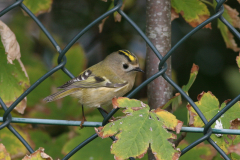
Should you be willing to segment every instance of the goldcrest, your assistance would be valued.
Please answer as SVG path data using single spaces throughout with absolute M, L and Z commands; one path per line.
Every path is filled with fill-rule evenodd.
M 79 101 L 83 106 L 90 107 L 97 107 L 106 106 L 112 103 L 111 102 L 112 98 L 116 97 L 120 97 L 124 95 L 131 90 L 134 84 L 137 72 L 143 72 L 139 67 L 139 63 L 138 59 L 134 54 L 127 50 L 118 50 L 120 51 L 114 52 L 109 55 L 102 61 L 92 66 L 84 71 L 78 76 L 65 83 L 65 84 L 57 88 L 61 89 L 61 90 L 43 99 L 49 103 L 50 102 L 64 97 L 70 95 L 79 99 Z

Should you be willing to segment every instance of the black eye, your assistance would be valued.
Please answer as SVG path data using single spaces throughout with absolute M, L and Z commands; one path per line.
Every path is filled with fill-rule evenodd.
M 123 64 L 123 68 L 126 69 L 129 67 L 128 64 Z

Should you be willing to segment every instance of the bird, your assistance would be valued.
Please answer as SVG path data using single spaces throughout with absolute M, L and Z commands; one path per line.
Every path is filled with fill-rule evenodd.
M 82 104 L 82 119 L 80 127 L 82 128 L 82 125 L 86 119 L 84 113 L 84 107 L 102 108 L 102 106 L 106 106 L 110 105 L 114 97 L 121 97 L 127 93 L 133 88 L 137 72 L 144 72 L 139 66 L 139 61 L 135 54 L 127 50 L 119 50 L 108 55 L 105 59 L 81 72 L 78 76 L 70 80 L 57 89 L 62 89 L 61 90 L 43 99 L 44 101 L 49 102 L 62 98 L 66 96 L 70 95 L 79 99 L 79 103 Z

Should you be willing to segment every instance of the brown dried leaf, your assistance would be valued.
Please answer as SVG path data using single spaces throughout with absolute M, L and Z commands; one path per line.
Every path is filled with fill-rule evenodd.
M 16 38 L 15 34 L 11 31 L 9 27 L 1 21 L 0 22 L 0 31 L 1 41 L 4 48 L 1 49 L 1 63 L 3 67 L 6 72 L 1 75 L 2 76 L 2 80 L 0 84 L 1 88 L 1 89 L 5 91 L 4 93 L 1 93 L 1 96 L 4 101 L 8 107 L 28 88 L 30 84 L 28 75 L 24 66 L 21 60 L 20 59 L 21 55 L 20 51 L 20 47 L 16 39 Z M 27 99 L 26 96 L 14 109 L 18 111 L 19 113 L 23 114 L 26 107 L 26 103 Z
M 171 10 L 171 21 L 175 20 L 173 19 L 179 18 L 179 14 L 177 13 L 176 12 L 172 7 Z
M 7 151 L 5 147 L 1 142 L 0 145 L 0 160 L 11 160 L 10 155 Z
M 26 109 L 27 103 L 27 98 L 25 97 L 22 101 L 18 103 L 18 105 L 14 108 L 17 112 L 18 110 L 18 113 L 24 114 L 24 110 Z M 10 101 L 6 103 L 5 103 L 7 107 L 10 107 L 11 105 L 14 101 Z
M 171 0 L 171 5 L 175 12 L 181 14 L 182 16 L 186 21 L 188 23 L 193 27 L 195 27 L 200 24 L 204 21 L 209 18 L 210 14 L 210 13 L 206 5 L 202 2 L 198 0 L 183 0 L 185 1 L 179 0 Z M 211 28 L 211 24 L 207 24 L 204 28 Z
M 34 159 L 41 160 L 53 160 L 50 156 L 45 153 L 44 152 L 44 148 L 40 147 L 39 149 L 30 155 L 29 156 L 27 155 L 21 160 L 36 160 Z
M 240 143 L 239 143 L 235 145 L 231 145 L 228 149 L 228 150 L 231 154 L 233 152 L 238 154 L 239 156 L 240 154 Z
M 234 49 L 232 50 L 236 52 L 240 51 L 240 49 L 237 45 L 236 40 L 235 42 L 234 37 L 232 33 L 228 30 L 226 34 L 228 35 L 226 35 L 229 40 L 229 43 L 226 43 L 227 48 Z
M 115 12 L 114 15 L 115 22 L 121 22 L 121 18 L 122 16 L 117 12 Z M 122 6 L 121 9 L 122 10 L 123 10 L 125 5 L 125 1 L 124 1 Z
M 103 27 L 105 23 L 105 21 L 106 21 L 108 17 L 106 17 L 106 19 L 105 17 L 99 25 L 98 24 L 99 29 L 99 33 L 102 33 Z
M 235 120 L 230 121 L 230 125 L 231 125 L 230 129 L 238 129 L 240 125 L 240 118 L 236 118 Z
M 122 16 L 118 13 L 117 12 L 114 18 L 116 23 L 117 22 L 121 22 L 121 18 Z
M 194 117 L 198 115 L 197 114 L 193 112 L 191 108 L 193 107 L 189 104 L 186 105 L 188 106 L 186 106 L 188 110 L 189 114 L 189 118 L 190 116 L 189 121 L 189 125 L 190 127 L 194 127 L 194 121 L 195 123 Z
M 201 23 L 209 18 L 209 16 L 204 16 L 206 15 L 202 16 L 199 16 L 199 19 L 196 19 L 188 23 L 193 27 L 196 27 Z M 208 23 L 208 24 L 204 26 L 204 28 L 208 28 L 212 29 L 211 24 L 212 23 Z
M 237 45 L 234 39 L 234 38 L 233 34 L 229 31 L 228 27 L 219 20 L 218 21 L 218 27 L 220 30 L 224 40 L 226 44 L 226 47 L 231 49 L 236 52 L 238 52 L 240 49 Z M 233 9 L 227 5 L 224 5 L 225 9 L 225 10 L 222 16 L 232 25 L 239 28 L 240 24 L 239 20 L 238 13 L 235 9 Z M 216 5 L 217 4 L 214 0 L 214 4 Z
M 16 39 L 16 37 L 14 33 L 9 29 L 7 25 L 0 20 L 0 30 L 1 40 L 5 49 L 5 51 L 7 55 L 7 59 L 9 63 L 13 64 L 12 60 L 19 59 L 21 56 L 20 51 L 20 47 Z
M 224 3 L 224 7 L 228 13 L 231 19 L 232 23 L 232 25 L 236 28 L 240 28 L 240 17 L 238 16 L 239 14 L 237 10 L 232 8 L 229 6 L 225 4 Z
M 199 19 L 192 20 L 191 22 L 188 23 L 193 27 L 196 27 L 201 23 L 209 18 L 210 17 L 205 15 L 201 15 L 200 14 Z M 211 23 L 208 23 L 208 24 L 203 27 L 206 28 L 213 29 L 211 27 Z
M 176 127 L 176 133 L 179 134 L 183 125 L 183 122 L 179 120 L 178 119 L 178 123 Z
M 199 71 L 199 66 L 193 63 L 193 65 L 191 69 L 191 73 L 194 73 Z

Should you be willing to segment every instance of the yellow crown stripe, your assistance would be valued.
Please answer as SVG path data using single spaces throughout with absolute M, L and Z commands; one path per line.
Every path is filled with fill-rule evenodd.
M 135 60 L 135 57 L 131 55 L 131 54 L 128 50 L 124 51 L 122 50 L 118 50 L 123 53 L 128 57 L 129 57 L 130 60 L 133 61 Z

